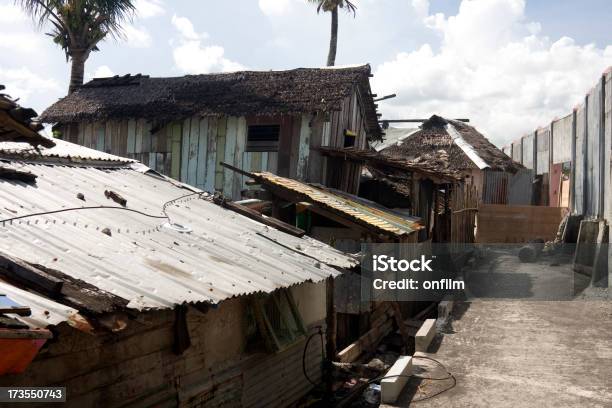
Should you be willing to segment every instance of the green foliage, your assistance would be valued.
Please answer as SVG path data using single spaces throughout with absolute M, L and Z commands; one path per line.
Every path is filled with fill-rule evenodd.
M 58 44 L 64 51 L 67 59 L 78 53 L 86 59 L 91 51 L 98 51 L 97 44 L 108 36 L 118 37 L 122 35 L 121 26 L 122 22 L 131 18 L 135 9 L 132 0 L 15 0 L 41 27 L 51 25 L 51 31 L 46 34 L 53 38 L 54 43 Z
M 357 7 L 355 4 L 348 0 L 308 0 L 308 2 L 317 4 L 317 12 L 320 13 L 321 11 L 326 12 L 330 12 L 337 7 L 339 8 L 346 9 L 347 12 L 351 12 L 354 14 L 356 13 Z

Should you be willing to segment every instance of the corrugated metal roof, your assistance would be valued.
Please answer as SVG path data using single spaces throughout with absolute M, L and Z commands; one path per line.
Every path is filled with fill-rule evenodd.
M 306 184 L 296 180 L 282 177 L 266 172 L 252 174 L 264 184 L 268 184 L 300 194 L 303 198 L 312 203 L 320 205 L 341 215 L 374 231 L 385 233 L 398 237 L 410 234 L 423 228 L 416 218 L 402 216 L 376 203 L 336 190 Z
M 49 148 L 41 147 L 37 149 L 27 143 L 15 142 L 0 142 L 0 156 L 8 158 L 16 158 L 22 160 L 26 159 L 30 160 L 61 159 L 73 163 L 101 162 L 116 163 L 130 163 L 135 161 L 131 159 L 113 155 L 58 139 L 54 139 L 56 146 Z
M 44 328 L 67 321 L 74 323 L 80 321 L 84 321 L 76 309 L 58 303 L 34 293 L 26 291 L 0 280 L 0 295 L 4 295 L 11 301 L 18 305 L 31 308 L 31 316 L 20 316 L 9 314 L 9 316 L 18 319 L 32 328 Z M 0 296 L 0 303 L 2 297 Z
M 0 180 L 0 250 L 27 262 L 60 271 L 129 301 L 128 307 L 137 309 L 168 308 L 180 303 L 206 301 L 214 303 L 236 296 L 257 292 L 267 292 L 308 281 L 317 281 L 340 274 L 334 267 L 349 268 L 358 265 L 356 260 L 326 245 L 307 237 L 299 238 L 288 235 L 218 206 L 205 197 L 192 195 L 174 202 L 165 209 L 172 223 L 180 224 L 193 232 L 182 233 L 168 226 L 166 221 L 123 210 L 104 196 L 104 190 L 112 190 L 127 199 L 127 208 L 160 217 L 165 203 L 192 192 L 155 173 L 143 173 L 128 167 L 116 168 L 80 167 L 31 163 L 20 163 L 20 169 L 38 175 L 36 186 L 30 186 L 22 182 Z M 28 214 L 83 206 L 112 206 L 117 208 L 70 211 L 15 220 L 11 223 L 2 220 Z M 110 229 L 112 236 L 100 232 L 106 228 Z M 85 202 L 77 198 L 79 193 L 84 194 Z

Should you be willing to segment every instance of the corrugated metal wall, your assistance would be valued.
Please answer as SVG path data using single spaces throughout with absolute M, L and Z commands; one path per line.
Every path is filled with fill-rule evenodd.
M 526 168 L 530 169 L 534 169 L 534 162 L 535 140 L 535 136 L 532 132 L 532 134 L 527 135 L 522 138 L 522 147 L 523 151 L 522 158 L 522 163 Z
M 519 140 L 512 143 L 512 159 L 517 162 L 522 163 L 522 146 L 521 139 L 519 139 Z
M 536 144 L 537 148 L 536 157 L 536 174 L 541 175 L 549 173 L 550 137 L 550 128 L 541 128 L 536 131 Z
M 612 116 L 612 72 L 606 72 L 585 98 L 584 103 L 577 107 L 573 113 L 551 123 L 549 127 L 538 129 L 536 142 L 537 148 L 536 160 L 537 174 L 549 174 L 551 163 L 557 164 L 571 162 L 572 173 L 570 190 L 572 212 L 594 218 L 612 218 L 611 182 Z M 525 148 L 526 136 L 511 143 L 514 148 L 523 144 L 523 155 L 512 154 L 515 160 L 521 157 L 525 166 L 529 167 L 525 157 Z
M 483 189 L 482 200 L 483 204 L 529 205 L 532 203 L 533 175 L 533 170 L 529 169 L 521 169 L 515 175 L 505 172 L 487 170 L 483 171 Z
M 573 113 L 552 123 L 553 135 L 553 150 L 552 157 L 553 163 L 560 163 L 571 162 L 572 158 L 572 151 L 571 151 L 573 131 Z

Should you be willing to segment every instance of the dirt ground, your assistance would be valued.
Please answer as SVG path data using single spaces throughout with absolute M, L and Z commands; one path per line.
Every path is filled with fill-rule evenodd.
M 612 407 L 612 302 L 604 289 L 585 289 L 588 277 L 573 275 L 570 265 L 545 258 L 533 264 L 520 264 L 515 256 L 503 255 L 495 257 L 494 263 L 486 262 L 467 273 L 466 278 L 489 273 L 502 274 L 483 281 L 485 286 L 497 282 L 512 282 L 492 287 L 488 292 L 479 287 L 477 291 L 494 294 L 484 300 L 461 301 L 455 304 L 451 320 L 444 326 L 426 355 L 440 361 L 456 379 L 456 386 L 438 395 L 433 395 L 453 385 L 453 379 L 439 380 L 412 379 L 396 404 L 381 406 L 451 407 Z M 414 358 L 415 373 L 428 377 L 445 378 L 447 372 L 432 361 Z M 577 293 L 566 301 L 534 300 L 552 298 L 573 288 Z

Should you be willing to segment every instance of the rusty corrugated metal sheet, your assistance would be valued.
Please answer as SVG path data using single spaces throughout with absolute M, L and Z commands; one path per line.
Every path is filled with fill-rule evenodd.
M 60 271 L 129 301 L 128 307 L 140 310 L 171 307 L 184 302 L 205 302 L 216 303 L 228 298 L 258 292 L 267 292 L 308 281 L 318 281 L 340 274 L 335 268 L 350 268 L 357 265 L 356 260 L 322 243 L 307 237 L 299 238 L 288 235 L 218 206 L 206 196 L 192 196 L 174 202 L 165 209 L 172 222 L 185 226 L 192 231 L 183 233 L 168 227 L 167 221 L 119 209 L 80 210 L 37 216 L 9 222 L 0 222 L 0 250 L 27 262 Z M 164 203 L 193 192 L 164 177 L 135 170 L 131 167 L 105 168 L 51 165 L 19 162 L 20 169 L 38 175 L 36 186 L 14 181 L 0 181 L 0 221 L 28 214 L 84 206 L 119 206 L 104 196 L 104 190 L 112 190 L 127 199 L 127 208 L 160 217 Z M 105 227 L 111 231 L 111 237 L 101 232 Z M 83 194 L 85 201 L 76 198 L 79 193 Z
M 325 188 L 317 187 L 291 179 L 278 176 L 271 173 L 264 172 L 253 174 L 265 183 L 297 193 L 308 199 L 311 203 L 321 205 L 338 213 L 355 222 L 378 231 L 383 231 L 397 237 L 408 235 L 424 227 L 417 220 L 417 218 L 401 216 L 377 204 L 343 192 Z

